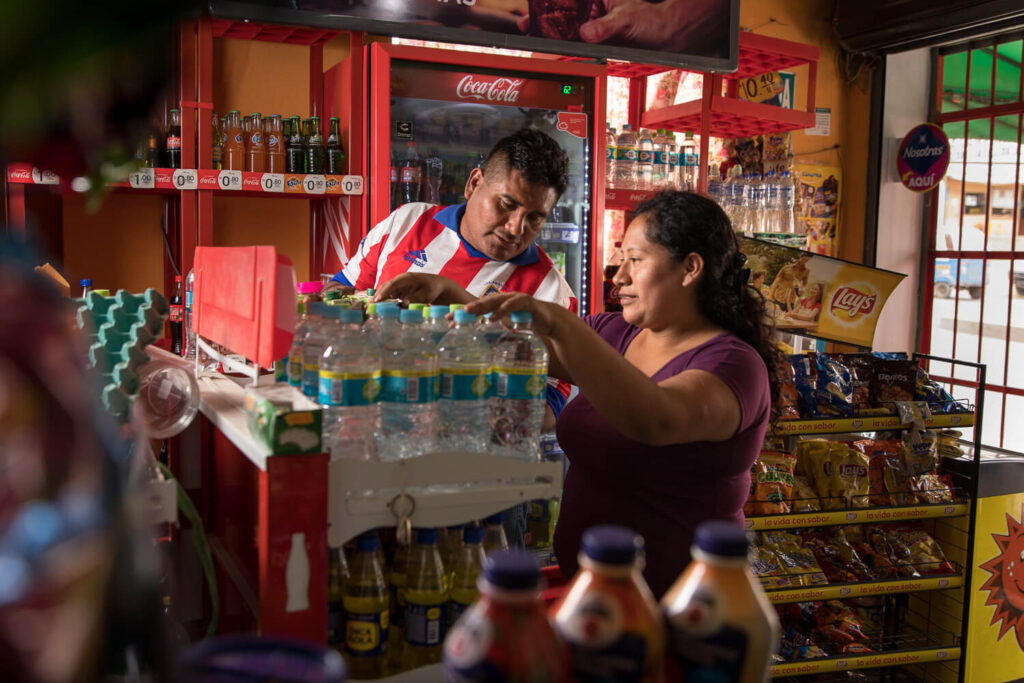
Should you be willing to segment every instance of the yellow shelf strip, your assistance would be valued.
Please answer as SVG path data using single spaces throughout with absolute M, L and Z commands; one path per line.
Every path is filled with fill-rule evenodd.
M 870 596 L 955 588 L 963 586 L 963 577 L 959 575 L 943 575 L 912 578 L 861 582 L 850 584 L 824 585 L 774 589 L 766 591 L 770 601 L 774 604 L 854 598 Z
M 864 417 L 844 418 L 805 419 L 782 421 L 778 422 L 776 434 L 781 436 L 850 433 L 900 429 L 905 427 L 897 416 L 862 416 Z M 975 417 L 973 413 L 964 413 L 960 414 L 947 414 L 935 415 L 927 419 L 925 424 L 929 428 L 970 427 L 974 425 Z
M 855 509 L 750 517 L 746 519 L 746 528 L 750 530 L 765 530 L 868 523 L 875 523 L 961 516 L 968 514 L 968 505 L 964 503 L 951 503 L 900 507 Z
M 955 661 L 961 658 L 961 647 L 942 647 L 917 650 L 899 651 L 851 656 L 842 656 L 777 664 L 771 666 L 771 676 L 775 677 L 818 674 L 833 672 L 931 663 L 943 661 Z

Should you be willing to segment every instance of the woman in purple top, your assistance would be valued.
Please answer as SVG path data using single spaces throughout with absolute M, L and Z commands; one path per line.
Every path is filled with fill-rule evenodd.
M 749 491 L 749 471 L 759 451 L 771 415 L 775 354 L 761 294 L 747 286 L 744 260 L 728 218 L 715 202 L 694 193 L 663 192 L 640 205 L 622 241 L 622 263 L 615 278 L 623 313 L 598 314 L 581 320 L 565 309 L 518 294 L 497 294 L 465 307 L 472 313 L 494 311 L 499 317 L 520 309 L 533 312 L 534 327 L 551 349 L 550 375 L 575 383 L 582 394 L 566 406 L 557 424 L 558 439 L 570 462 L 554 541 L 555 553 L 566 576 L 574 575 L 582 532 L 597 524 L 623 524 L 644 536 L 646 553 L 645 578 L 659 599 L 689 563 L 694 530 L 701 521 L 715 519 L 743 522 L 742 507 Z

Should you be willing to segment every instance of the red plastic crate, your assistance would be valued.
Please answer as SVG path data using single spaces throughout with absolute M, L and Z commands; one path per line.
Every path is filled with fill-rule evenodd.
M 320 42 L 324 42 L 338 35 L 341 31 L 287 26 L 271 25 L 245 21 L 240 21 L 221 19 L 214 19 L 211 24 L 214 37 L 264 41 L 302 45 L 310 45 Z
M 786 109 L 770 105 L 748 102 L 726 97 L 713 97 L 710 112 L 710 136 L 725 138 L 745 137 L 762 134 L 804 129 L 814 126 L 815 116 L 813 112 Z M 641 116 L 641 127 L 652 129 L 663 128 L 679 132 L 699 132 L 701 127 L 701 101 L 697 100 L 665 108 L 644 112 Z
M 789 68 L 818 61 L 820 54 L 818 47 L 770 37 L 744 31 L 739 33 L 739 56 L 737 72 L 725 75 L 729 79 L 740 79 Z

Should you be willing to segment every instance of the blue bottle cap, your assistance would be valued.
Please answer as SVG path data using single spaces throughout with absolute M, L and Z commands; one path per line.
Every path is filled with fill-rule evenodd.
M 537 589 L 539 578 L 539 572 L 536 561 L 531 554 L 522 549 L 495 551 L 486 556 L 483 567 L 486 581 L 495 587 L 512 590 L 522 590 Z
M 482 543 L 485 533 L 484 528 L 479 526 L 466 526 L 463 530 L 462 538 L 465 543 Z
M 350 323 L 361 324 L 363 321 L 363 313 L 358 309 L 341 309 L 339 316 L 340 321 L 345 324 L 352 324 Z
M 377 315 L 382 318 L 393 319 L 398 318 L 400 309 L 399 309 L 398 305 L 392 302 L 382 302 L 377 304 L 376 311 Z
M 637 554 L 643 547 L 643 538 L 626 527 L 613 525 L 602 525 L 592 527 L 585 532 L 582 538 L 581 548 L 585 555 L 596 562 L 615 565 L 627 565 L 633 563 Z
M 421 310 L 406 309 L 400 311 L 399 321 L 404 324 L 417 324 L 422 322 L 423 318 Z
M 438 539 L 438 530 L 435 528 L 417 528 L 416 533 L 417 543 L 424 545 L 433 545 L 437 543 Z
M 516 323 L 532 323 L 532 313 L 528 311 L 514 311 L 510 316 L 511 322 L 515 324 Z
M 84 287 L 91 286 L 92 286 L 93 282 L 91 278 L 84 278 L 80 280 L 80 286 Z
M 477 316 L 464 310 L 460 309 L 455 312 L 454 317 L 455 322 L 459 324 L 472 324 L 476 322 Z
M 429 310 L 430 318 L 444 318 L 449 312 L 449 307 L 445 305 L 431 305 Z
M 484 523 L 488 525 L 502 524 L 503 520 L 504 514 L 503 512 L 486 517 Z
M 695 537 L 695 543 L 700 550 L 709 554 L 724 557 L 746 557 L 749 549 L 749 542 L 745 530 L 740 526 L 731 522 L 717 520 L 704 522 L 697 526 Z
M 375 552 L 379 546 L 379 538 L 376 532 L 368 532 L 357 537 L 357 550 L 360 552 Z

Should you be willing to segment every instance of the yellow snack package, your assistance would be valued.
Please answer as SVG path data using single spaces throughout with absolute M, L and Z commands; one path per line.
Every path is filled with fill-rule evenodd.
M 868 457 L 864 453 L 837 442 L 837 447 L 830 449 L 829 460 L 831 467 L 831 503 L 839 508 L 865 508 L 869 506 L 870 481 Z
M 821 504 L 812 484 L 808 477 L 801 475 L 795 475 L 791 501 L 791 507 L 793 512 L 815 512 L 821 510 Z

